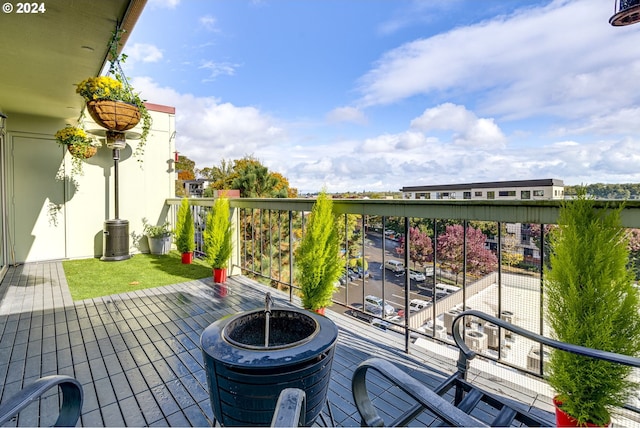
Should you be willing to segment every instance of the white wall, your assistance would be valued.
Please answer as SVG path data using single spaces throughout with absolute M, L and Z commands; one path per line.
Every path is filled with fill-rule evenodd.
M 65 258 L 101 257 L 104 221 L 114 218 L 114 172 L 112 150 L 102 146 L 96 155 L 83 163 L 84 174 L 71 177 L 72 157 L 57 143 L 52 135 L 66 124 L 62 120 L 14 114 L 7 121 L 7 166 L 5 170 L 7 182 L 9 262 L 16 263 Z M 150 111 L 154 121 L 141 163 L 130 155 L 136 149 L 137 140 L 128 140 L 128 148 L 122 149 L 119 167 L 120 218 L 130 220 L 129 233 L 142 235 L 142 217 L 155 224 L 162 215 L 165 199 L 174 196 L 175 172 L 173 168 L 175 119 L 174 115 L 166 112 Z M 89 118 L 85 129 L 100 129 Z M 131 251 L 136 252 L 134 239 L 130 238 Z M 131 130 L 140 132 L 139 127 Z

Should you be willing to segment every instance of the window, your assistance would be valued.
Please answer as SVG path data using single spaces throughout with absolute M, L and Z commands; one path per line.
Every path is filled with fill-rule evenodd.
M 543 197 L 544 195 L 544 190 L 533 190 L 533 196 L 536 197 Z
M 510 191 L 499 191 L 499 196 L 502 197 L 514 197 L 516 196 L 516 192 L 512 190 Z
M 463 199 L 471 199 L 471 192 L 463 192 Z
M 483 196 L 483 192 L 481 191 L 476 191 L 475 194 L 476 197 L 481 197 Z
M 487 191 L 487 199 L 495 199 L 495 192 L 493 191 Z
M 531 197 L 531 191 L 527 190 L 523 190 L 522 192 L 521 190 L 521 199 L 530 199 Z

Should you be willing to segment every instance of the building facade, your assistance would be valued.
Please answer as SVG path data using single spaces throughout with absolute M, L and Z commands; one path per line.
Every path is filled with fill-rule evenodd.
M 531 200 L 554 199 L 564 199 L 564 184 L 562 180 L 556 179 L 538 179 L 534 180 L 505 181 L 422 186 L 408 186 L 400 189 L 405 199 L 450 200 L 454 199 L 463 200 Z
M 100 75 L 107 62 L 107 50 L 114 30 L 119 26 L 129 35 L 146 4 L 146 0 L 111 0 L 103 2 L 58 2 L 54 5 L 47 4 L 47 12 L 25 16 L 5 14 L 0 32 L 4 42 L 0 89 L 0 279 L 9 265 L 46 260 L 94 257 L 102 256 L 105 221 L 115 217 L 115 173 L 114 152 L 103 144 L 95 156 L 82 162 L 82 174 L 73 173 L 71 157 L 66 148 L 57 144 L 54 134 L 64 126 L 82 124 L 90 134 L 101 129 L 86 114 L 83 120 L 84 99 L 76 94 L 74 85 L 88 77 Z M 175 108 L 147 103 L 153 122 L 142 157 L 132 156 L 141 140 L 134 139 L 141 125 L 132 129 L 118 162 L 119 218 L 129 220 L 130 252 L 146 251 L 146 241 L 141 239 L 143 218 L 154 224 L 164 221 L 166 215 L 165 200 L 174 196 Z M 30 31 L 22 31 L 27 24 Z M 99 142 L 105 138 L 97 135 Z

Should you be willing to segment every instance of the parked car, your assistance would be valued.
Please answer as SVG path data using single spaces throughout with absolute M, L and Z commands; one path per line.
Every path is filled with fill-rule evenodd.
M 376 307 L 382 310 L 383 306 L 383 300 L 379 297 L 371 295 L 365 296 L 365 310 L 369 310 L 368 306 Z M 384 303 L 384 315 L 389 316 L 395 313 L 395 308 L 388 303 Z
M 360 271 L 355 269 L 356 268 L 349 268 L 348 271 L 349 275 L 353 277 L 354 279 L 358 279 L 362 278 L 362 275 Z
M 370 278 L 370 272 L 367 268 L 366 270 L 361 267 L 357 266 L 357 267 L 352 268 L 352 271 L 356 273 L 361 278 Z
M 372 326 L 386 331 L 390 325 L 390 323 L 386 321 L 378 319 L 379 318 L 373 318 L 371 322 Z
M 357 318 L 371 323 L 375 316 L 376 317 L 383 318 L 381 307 L 373 305 L 369 303 L 362 304 L 358 303 L 351 304 L 353 309 L 350 309 L 345 312 L 346 313 Z
M 426 281 L 426 276 L 422 273 L 418 271 L 413 270 L 409 270 L 409 278 L 412 280 L 420 282 Z
M 416 312 L 426 308 L 431 305 L 431 302 L 425 300 L 417 299 L 412 299 L 410 302 L 410 312 Z
M 403 273 L 404 271 L 404 265 L 402 262 L 395 260 L 386 260 L 384 265 L 385 269 L 391 270 L 392 271 L 396 273 Z

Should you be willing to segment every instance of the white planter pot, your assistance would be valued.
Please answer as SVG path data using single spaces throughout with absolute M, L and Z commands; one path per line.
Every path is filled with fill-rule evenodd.
M 158 237 L 148 237 L 148 241 L 149 245 L 150 253 L 156 255 L 162 255 L 166 254 L 170 251 L 172 240 L 172 234 L 168 234 Z

